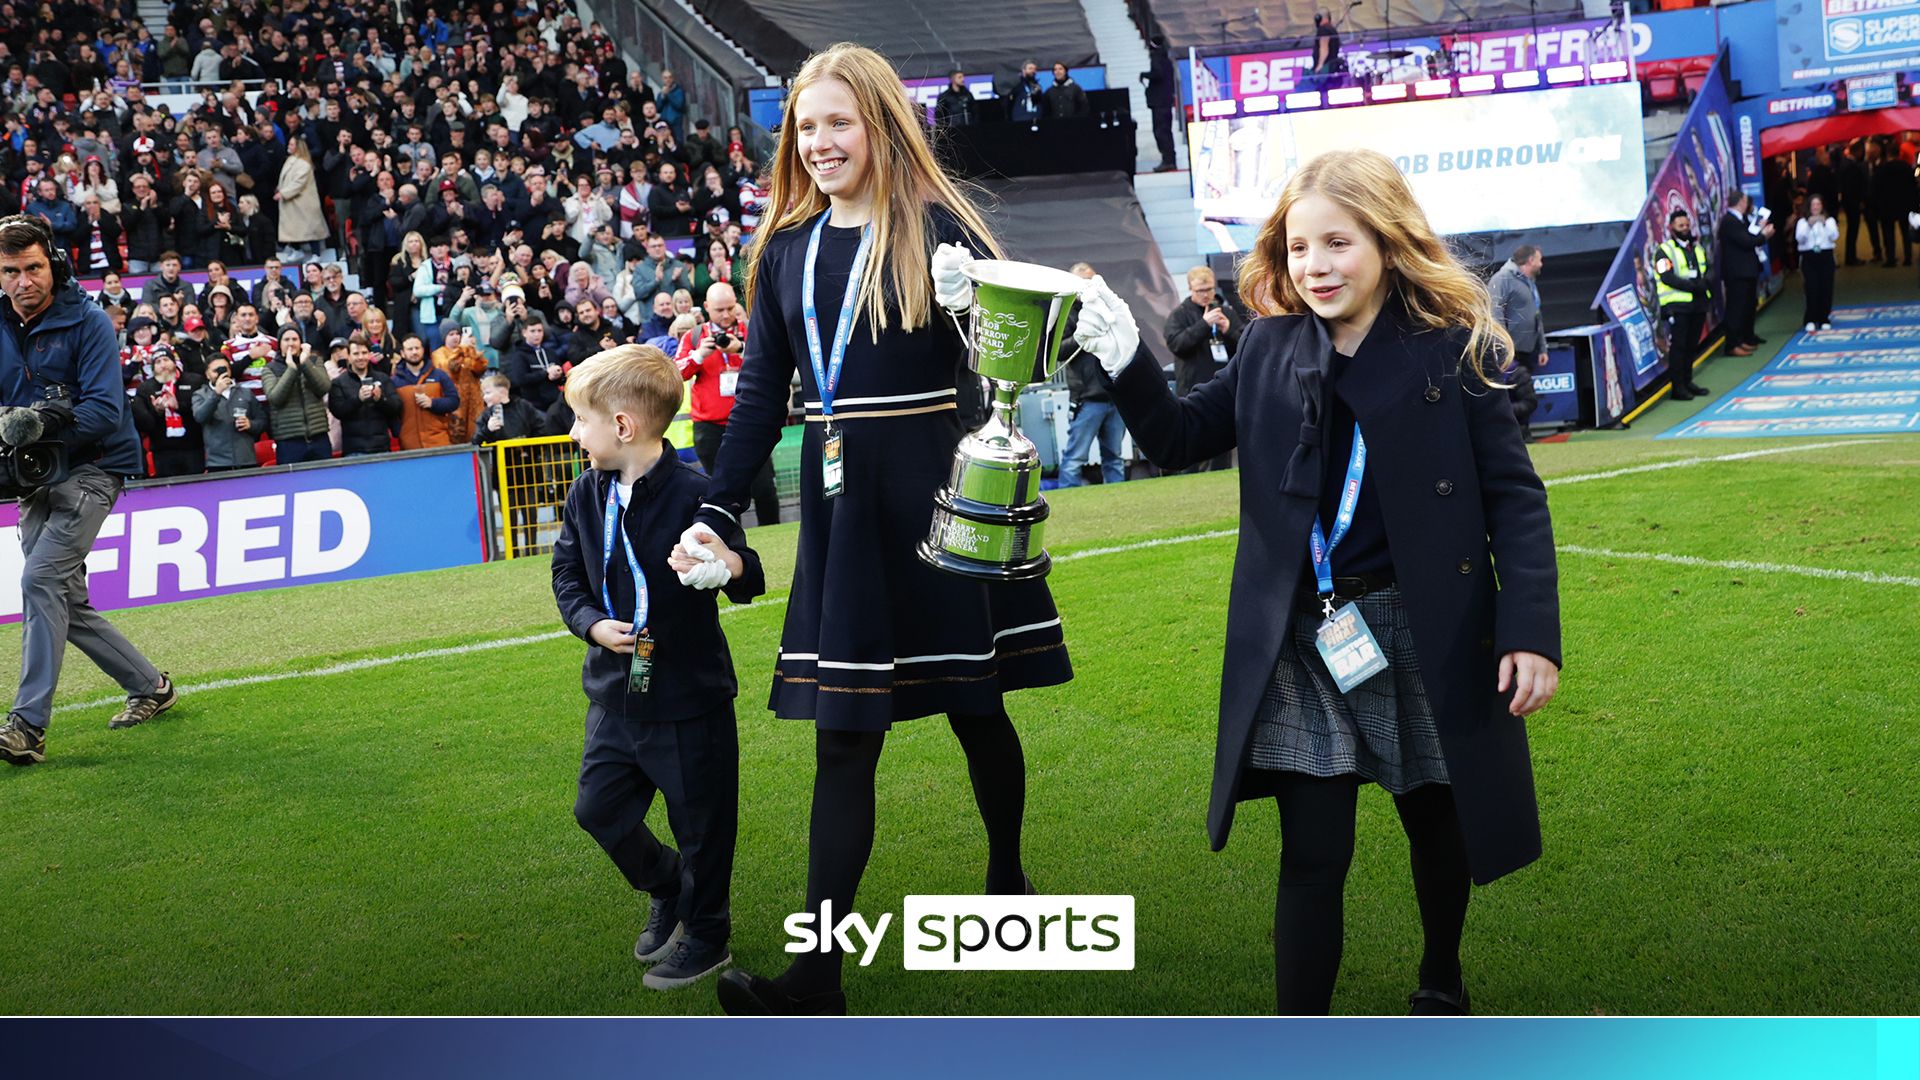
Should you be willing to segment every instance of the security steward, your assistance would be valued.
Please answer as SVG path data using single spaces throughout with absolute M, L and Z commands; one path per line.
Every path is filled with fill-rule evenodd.
M 1693 380 L 1693 365 L 1700 345 L 1711 292 L 1708 248 L 1695 238 L 1688 213 L 1678 209 L 1669 216 L 1669 238 L 1656 248 L 1655 267 L 1658 282 L 1657 297 L 1662 317 L 1666 319 L 1669 327 L 1668 360 L 1672 400 L 1685 401 L 1711 392 Z
M 26 490 L 19 500 L 19 537 L 22 550 L 23 634 L 20 677 L 14 705 L 0 735 L 0 758 L 16 766 L 43 762 L 52 702 L 67 644 L 71 643 L 128 692 L 126 707 L 110 720 L 110 728 L 130 727 L 150 719 L 175 704 L 177 688 L 90 604 L 84 562 L 128 476 L 142 473 L 141 449 L 123 384 L 114 329 L 106 313 L 84 294 L 47 224 L 37 216 L 17 215 L 0 220 L 0 405 L 33 411 L 40 439 L 56 439 L 63 445 L 69 472 L 64 480 Z M 20 416 L 9 414 L 0 430 L 18 433 Z

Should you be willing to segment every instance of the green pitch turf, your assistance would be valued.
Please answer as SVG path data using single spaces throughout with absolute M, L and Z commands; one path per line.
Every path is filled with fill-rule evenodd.
M 192 693 L 144 728 L 107 732 L 112 687 L 74 654 L 49 745 L 46 765 L 0 771 L 8 822 L 0 884 L 14 915 L 0 967 L 0 1003 L 15 1013 L 714 1013 L 711 987 L 654 994 L 628 954 L 644 908 L 570 814 L 583 723 L 578 641 L 568 638 L 392 662 L 398 656 L 556 631 L 544 561 L 228 597 L 119 614 L 117 622 L 182 683 L 364 666 Z M 1555 486 L 1552 499 L 1558 542 L 1616 555 L 1561 555 L 1566 666 L 1561 697 L 1530 722 L 1547 854 L 1534 866 L 1474 893 L 1464 957 L 1476 1007 L 1499 1014 L 1920 1012 L 1920 703 L 1914 612 L 1920 597 L 1920 438 L 1872 441 Z M 1060 560 L 1051 578 L 1077 671 L 1074 683 L 1010 699 L 1029 759 L 1026 865 L 1044 892 L 1127 893 L 1138 897 L 1137 970 L 1120 973 L 923 973 L 903 971 L 897 927 L 872 967 L 848 972 L 852 1008 L 864 1013 L 1258 1013 L 1272 1008 L 1270 929 L 1279 840 L 1272 804 L 1246 804 L 1227 851 L 1210 853 L 1204 831 L 1226 596 L 1235 538 L 1226 536 Z M 741 678 L 742 828 L 733 895 L 736 961 L 766 974 L 784 966 L 782 920 L 801 903 L 812 760 L 810 724 L 774 720 L 763 710 L 795 535 L 788 525 L 753 534 L 769 565 L 773 601 L 724 616 Z M 958 747 L 941 719 L 896 727 L 880 767 L 880 838 L 858 907 L 876 917 L 910 893 L 977 892 L 984 876 L 984 842 Z M 1336 1012 L 1404 1013 L 1420 945 L 1402 834 L 1384 793 L 1364 792 Z M 1232 528 L 1237 518 L 1237 473 L 1055 493 L 1051 542 L 1056 556 Z M 1636 439 L 1535 447 L 1548 478 L 1797 444 L 1785 440 L 1678 446 Z M 1652 552 L 1768 567 L 1666 565 L 1624 557 Z M 1875 581 L 1801 576 L 1783 566 L 1892 576 Z M 17 664 L 18 629 L 0 636 L 0 671 Z

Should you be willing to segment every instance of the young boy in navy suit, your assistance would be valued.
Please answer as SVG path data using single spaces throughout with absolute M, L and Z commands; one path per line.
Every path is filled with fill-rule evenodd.
M 675 989 L 714 973 L 730 962 L 729 888 L 737 833 L 738 749 L 733 702 L 737 688 L 713 590 L 721 587 L 738 604 L 765 591 L 761 563 L 737 529 L 690 552 L 677 544 L 706 494 L 707 477 L 681 461 L 662 435 L 680 407 L 684 385 L 673 362 L 658 348 L 630 344 L 596 354 L 571 371 L 565 394 L 576 416 L 570 435 L 586 451 L 591 467 L 571 485 L 553 558 L 553 590 L 567 628 L 589 643 L 582 676 L 589 704 L 575 815 L 633 887 L 650 895 L 649 913 L 633 953 L 651 966 L 642 981 L 653 989 Z M 644 821 L 655 794 L 663 795 L 678 852 L 655 837 Z

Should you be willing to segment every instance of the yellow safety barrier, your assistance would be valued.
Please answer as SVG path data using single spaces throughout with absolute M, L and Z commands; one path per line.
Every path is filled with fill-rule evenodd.
M 560 527 L 568 490 L 575 479 L 588 467 L 586 455 L 568 435 L 505 440 L 494 444 L 494 484 L 499 496 L 503 538 L 502 557 L 508 559 L 550 553 Z M 677 447 L 691 445 L 691 419 L 683 414 L 669 425 L 665 437 Z

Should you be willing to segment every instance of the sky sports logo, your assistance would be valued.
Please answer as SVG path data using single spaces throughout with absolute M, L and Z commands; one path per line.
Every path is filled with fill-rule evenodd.
M 1135 964 L 1134 897 L 1127 895 L 1063 895 L 1055 896 L 906 896 L 900 925 L 904 926 L 903 967 L 908 970 L 947 971 L 1019 970 L 1132 970 Z M 812 911 L 791 914 L 783 924 L 791 940 L 784 948 L 789 953 L 838 951 L 857 958 L 861 967 L 873 964 L 895 917 L 889 912 L 872 921 L 858 913 L 836 914 L 828 901 L 817 919 Z

